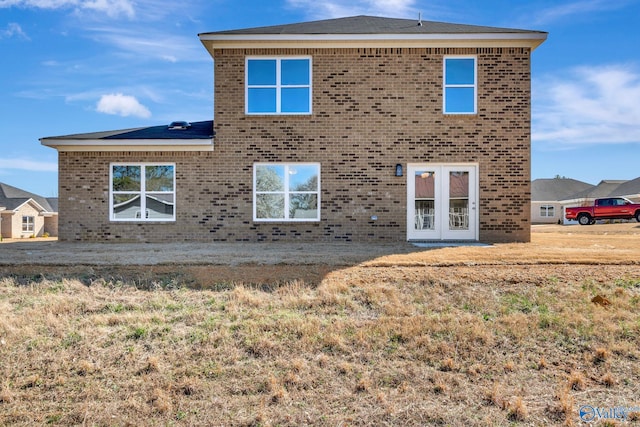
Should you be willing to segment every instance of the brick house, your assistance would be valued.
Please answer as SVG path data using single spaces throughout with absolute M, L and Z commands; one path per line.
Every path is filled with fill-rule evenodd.
M 201 41 L 214 60 L 214 122 L 209 129 L 207 122 L 41 139 L 43 144 L 59 150 L 60 240 L 217 241 L 330 241 L 393 242 L 412 240 L 467 240 L 489 242 L 530 241 L 530 79 L 532 51 L 547 38 L 544 32 L 362 16 L 312 22 L 200 34 Z

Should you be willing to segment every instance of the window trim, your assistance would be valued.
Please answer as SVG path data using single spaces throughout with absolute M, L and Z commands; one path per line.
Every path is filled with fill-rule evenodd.
M 266 115 L 270 116 L 279 115 L 311 115 L 313 102 L 313 65 L 312 56 L 247 56 L 245 59 L 245 80 L 244 84 L 245 94 L 245 115 L 258 116 Z M 309 85 L 282 85 L 281 64 L 282 60 L 308 60 L 309 64 Z M 276 60 L 276 85 L 249 85 L 249 60 Z M 276 88 L 276 112 L 249 112 L 249 88 Z M 304 112 L 282 112 L 281 97 L 283 88 L 308 88 L 309 94 L 309 100 L 308 111 Z
M 321 218 L 321 164 L 317 162 L 258 162 L 253 164 L 253 179 L 252 181 L 253 205 L 252 209 L 253 213 L 253 221 L 263 223 L 289 223 L 312 222 L 319 222 Z M 257 168 L 260 166 L 284 166 L 284 172 L 285 180 L 284 185 L 285 189 L 281 192 L 258 192 L 256 188 L 257 186 Z M 292 191 L 289 187 L 289 175 L 288 171 L 291 166 L 316 166 L 318 170 L 317 181 L 317 187 L 316 191 Z M 317 216 L 314 218 L 289 218 L 290 197 L 290 193 L 315 194 L 317 198 Z M 257 218 L 257 195 L 262 194 L 279 194 L 284 193 L 284 218 Z
M 445 55 L 443 58 L 443 114 L 448 115 L 473 115 L 477 114 L 478 94 L 478 60 L 476 55 Z M 474 63 L 474 80 L 473 84 L 447 84 L 446 80 L 447 72 L 447 60 L 451 59 L 473 59 Z M 447 88 L 471 88 L 474 90 L 473 111 L 469 112 L 465 112 L 447 111 L 446 99 L 447 99 Z
M 35 230 L 35 217 L 31 215 L 22 215 L 22 220 L 21 224 L 22 232 L 25 233 L 33 233 Z
M 555 216 L 555 206 L 553 205 L 541 205 L 540 208 L 540 217 L 543 218 L 554 218 Z M 550 209 L 552 213 L 552 215 L 549 215 L 549 214 Z
M 176 186 L 176 164 L 173 162 L 114 162 L 109 164 L 109 221 L 114 222 L 154 223 L 171 222 L 176 222 L 177 189 Z M 114 192 L 113 187 L 113 170 L 114 166 L 138 166 L 142 168 L 141 173 L 141 178 L 140 191 L 118 191 Z M 167 191 L 163 192 L 159 191 L 146 191 L 146 174 L 144 171 L 147 166 L 173 166 L 173 191 Z M 173 214 L 171 218 L 148 218 L 147 214 L 143 219 L 141 214 L 143 211 L 148 212 L 146 205 L 146 198 L 147 194 L 173 194 Z M 140 193 L 140 217 L 137 213 L 135 218 L 116 218 L 114 212 L 114 194 L 136 194 Z

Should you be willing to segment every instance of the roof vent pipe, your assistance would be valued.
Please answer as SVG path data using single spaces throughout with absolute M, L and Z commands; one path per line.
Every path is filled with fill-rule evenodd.
M 424 25 L 422 23 L 422 16 L 421 12 L 419 12 L 419 15 L 418 26 L 422 27 L 420 26 Z

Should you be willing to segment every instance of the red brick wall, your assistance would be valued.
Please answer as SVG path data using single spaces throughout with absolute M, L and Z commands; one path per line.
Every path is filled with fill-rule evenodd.
M 105 239 L 142 240 L 281 241 L 297 239 L 311 241 L 406 241 L 406 177 L 394 177 L 395 164 L 415 163 L 479 163 L 479 204 L 480 240 L 490 242 L 530 241 L 530 49 L 485 48 L 481 49 L 377 49 L 215 50 L 215 151 L 202 153 L 60 153 L 60 240 L 101 240 Z M 177 222 L 165 224 L 125 224 L 108 222 L 108 188 L 109 162 L 175 161 L 177 178 Z M 319 162 L 321 166 L 321 221 L 317 223 L 253 223 L 252 218 L 252 175 L 254 162 Z M 311 55 L 313 60 L 313 114 L 308 116 L 245 116 L 244 111 L 244 68 L 246 55 Z M 442 91 L 443 55 L 478 55 L 478 115 L 442 115 Z M 369 219 L 377 214 L 377 222 Z

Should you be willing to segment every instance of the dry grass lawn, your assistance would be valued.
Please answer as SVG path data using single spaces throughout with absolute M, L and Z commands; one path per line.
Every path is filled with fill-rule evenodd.
M 318 285 L 298 280 L 276 286 L 252 286 L 238 282 L 210 290 L 191 290 L 179 285 L 137 287 L 122 281 L 100 281 L 88 286 L 74 280 L 49 278 L 25 284 L 5 275 L 0 281 L 0 425 L 163 425 L 189 426 L 358 425 L 546 426 L 579 424 L 579 406 L 640 406 L 640 257 L 640 231 L 635 224 L 603 226 L 536 229 L 531 244 L 451 248 L 387 256 L 329 272 Z M 602 422 L 597 425 L 628 425 Z

